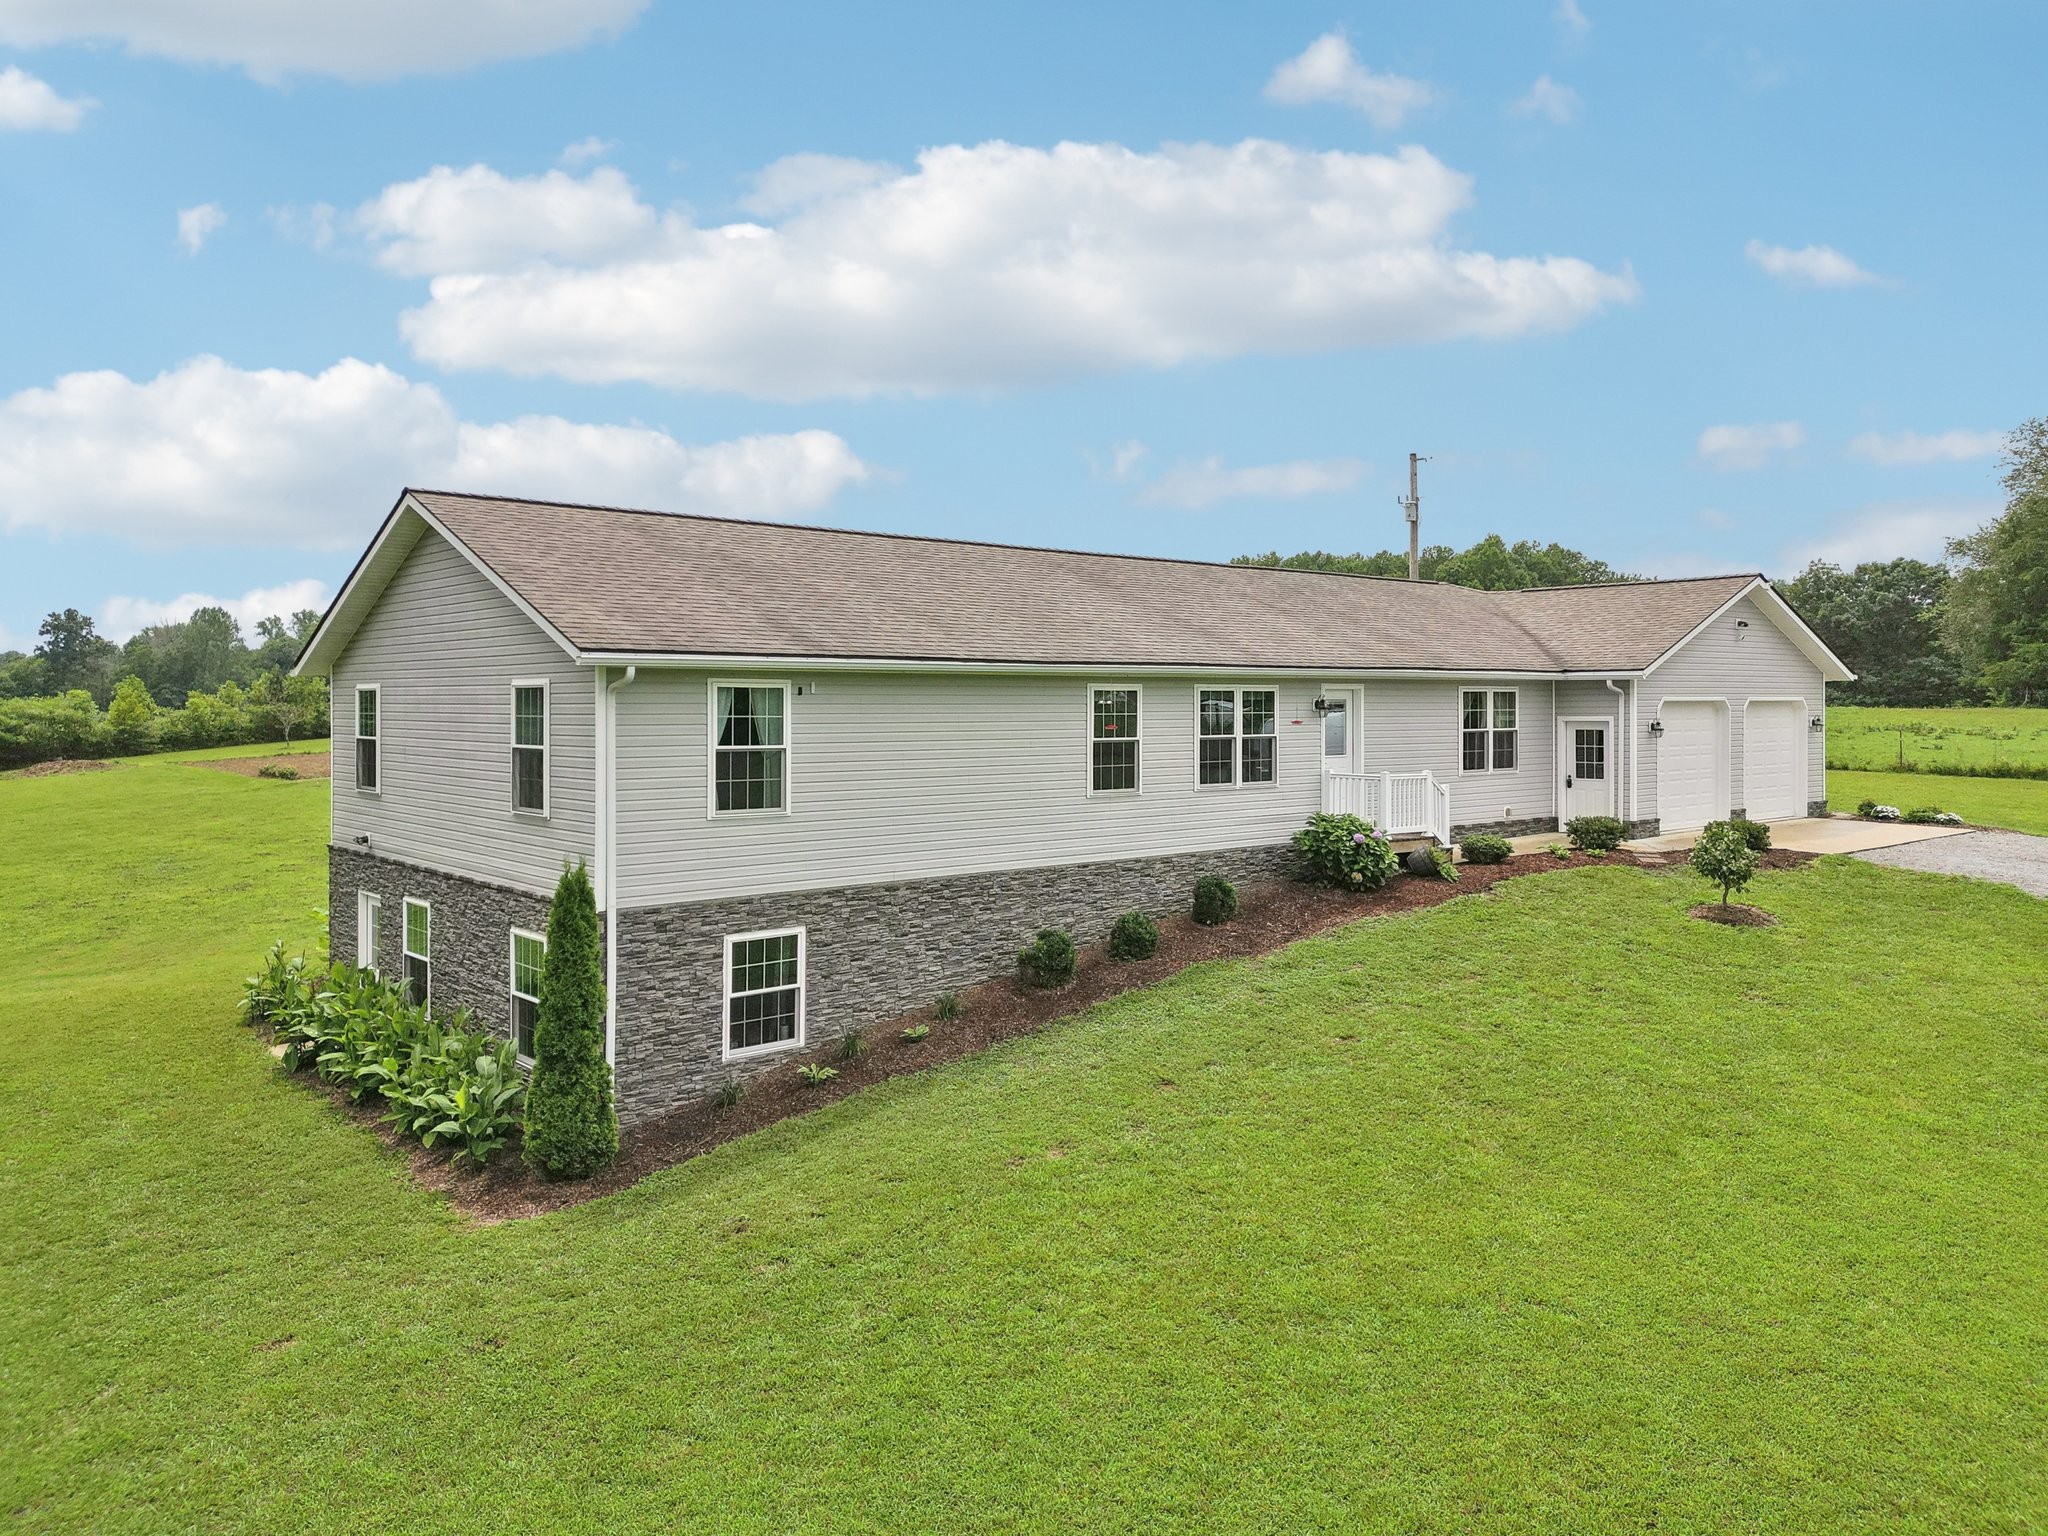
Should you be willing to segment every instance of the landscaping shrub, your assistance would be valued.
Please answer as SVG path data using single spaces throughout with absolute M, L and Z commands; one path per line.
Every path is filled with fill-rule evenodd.
M 1887 822 L 1898 821 L 1902 819 L 1902 813 L 1897 807 L 1885 804 L 1873 804 L 1867 815 L 1872 819 Z
M 1232 920 L 1239 912 L 1239 897 L 1235 885 L 1221 876 L 1207 875 L 1199 878 L 1195 884 L 1191 915 L 1196 923 L 1207 926 L 1222 925 Z
M 1546 850 L 1551 856 L 1568 863 L 1573 857 L 1573 850 L 1565 844 L 1554 843 L 1547 846 Z
M 1919 825 L 1928 825 L 1937 824 L 1944 813 L 1938 807 L 1917 807 L 1906 812 L 1899 819 L 1907 823 Z
M 1497 864 L 1506 862 L 1512 853 L 1512 845 L 1508 839 L 1497 834 L 1479 833 L 1466 837 L 1461 844 L 1461 850 L 1467 862 L 1475 864 Z
M 1074 977 L 1076 965 L 1076 950 L 1071 936 L 1058 929 L 1040 930 L 1034 943 L 1018 952 L 1018 964 L 1022 979 L 1031 985 L 1043 988 L 1062 986 Z
M 1771 830 L 1767 824 L 1745 818 L 1734 818 L 1729 822 L 1743 837 L 1746 844 L 1753 852 L 1760 853 L 1768 852 L 1772 846 Z
M 1451 850 L 1442 848 L 1432 848 L 1427 851 L 1433 862 L 1435 878 L 1453 883 L 1460 879 Z
M 960 1018 L 964 1011 L 964 1006 L 957 992 L 948 991 L 940 995 L 936 1002 L 934 1010 L 935 1016 L 940 1022 L 949 1022 Z
M 605 1001 L 600 935 L 594 892 L 585 866 L 565 868 L 550 906 L 534 1046 L 534 1064 L 526 1101 L 524 1155 L 529 1164 L 551 1177 L 586 1177 L 615 1158 L 619 1144 L 611 1070 L 604 1057 Z
M 922 1023 L 914 1023 L 904 1028 L 900 1035 L 904 1042 L 913 1044 L 921 1042 L 930 1036 L 930 1026 Z
M 738 1106 L 744 1098 L 746 1090 L 742 1080 L 735 1076 L 727 1078 L 721 1086 L 715 1098 L 716 1107 L 722 1110 L 729 1110 Z
M 1724 821 L 1711 824 L 1702 831 L 1691 853 L 1689 861 L 1694 871 L 1722 887 L 1722 905 L 1727 905 L 1731 891 L 1742 890 L 1759 867 L 1759 858 L 1734 823 Z
M 858 1060 L 867 1054 L 868 1046 L 861 1031 L 853 1029 L 841 1037 L 838 1053 L 841 1059 L 849 1062 Z
M 1582 850 L 1604 852 L 1614 850 L 1626 837 L 1626 827 L 1618 818 L 1607 816 L 1587 816 L 1573 819 L 1566 823 L 1566 831 L 1572 846 Z
M 1112 928 L 1107 945 L 1109 956 L 1121 960 L 1140 960 L 1152 957 L 1158 951 L 1159 933 L 1153 920 L 1142 912 L 1132 911 L 1119 916 Z
M 1868 817 L 1873 815 L 1877 808 L 1877 802 L 1867 798 L 1858 803 L 1856 814 L 1863 817 Z
M 800 1065 L 797 1070 L 797 1076 L 801 1084 L 807 1088 L 817 1087 L 836 1078 L 839 1074 L 837 1069 L 820 1063 L 811 1062 Z
M 258 767 L 257 776 L 275 780 L 294 781 L 300 778 L 298 769 L 288 764 L 270 763 Z
M 1294 843 L 1304 856 L 1312 878 L 1321 883 L 1359 890 L 1376 890 L 1384 886 L 1396 871 L 1399 863 L 1388 840 L 1360 817 L 1318 812 L 1294 836 Z

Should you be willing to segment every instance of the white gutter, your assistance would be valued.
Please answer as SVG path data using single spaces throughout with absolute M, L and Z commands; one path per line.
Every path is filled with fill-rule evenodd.
M 1043 675 L 1089 677 L 1136 675 L 1210 677 L 1270 676 L 1341 682 L 1387 679 L 1512 679 L 1530 681 L 1592 681 L 1640 676 L 1641 672 L 1484 669 L 1467 666 L 1428 668 L 1323 667 L 1121 662 L 1056 663 L 716 653 L 579 652 L 573 658 L 581 666 L 619 666 L 699 670 L 739 668 L 813 672 L 919 672 L 949 674 Z
M 609 1065 L 616 1061 L 618 933 L 616 890 L 617 807 L 616 790 L 616 693 L 636 680 L 637 667 L 628 665 L 620 677 L 607 682 L 600 667 L 596 680 L 602 692 L 598 720 L 598 810 L 599 874 L 597 894 L 605 922 L 606 1005 L 605 1026 L 605 1059 Z
M 1631 730 L 1628 745 L 1628 791 L 1631 823 L 1640 817 L 1638 754 L 1641 743 L 1641 730 L 1639 716 L 1638 682 L 1632 678 L 1629 682 L 1629 697 L 1628 706 Z

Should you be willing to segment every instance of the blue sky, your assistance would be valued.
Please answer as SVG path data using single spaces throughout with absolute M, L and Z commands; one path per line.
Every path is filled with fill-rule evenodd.
M 0 285 L 0 645 L 26 643 L 49 607 L 82 606 L 116 634 L 210 596 L 254 612 L 326 596 L 405 481 L 897 530 L 1216 558 L 1249 550 L 1396 546 L 1407 451 L 1423 451 L 1425 537 L 1461 545 L 1486 532 L 1562 541 L 1647 573 L 1795 569 L 1807 558 L 1926 554 L 1996 511 L 1996 436 L 2039 412 L 2048 126 L 2037 106 L 2048 11 L 2035 4 L 1255 6 L 683 6 L 667 0 L 441 0 L 427 23 L 398 0 L 307 8 L 222 0 L 191 20 L 143 0 L 0 0 Z

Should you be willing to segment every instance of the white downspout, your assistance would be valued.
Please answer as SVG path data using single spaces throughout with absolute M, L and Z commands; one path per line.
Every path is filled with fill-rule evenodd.
M 1631 827 L 1640 816 L 1638 760 L 1641 734 L 1639 715 L 1639 679 L 1631 678 L 1629 682 L 1629 696 L 1628 707 L 1631 733 L 1628 744 L 1628 791 Z
M 1618 729 L 1630 774 L 1630 783 L 1626 797 L 1616 796 L 1625 802 L 1620 806 L 1621 818 L 1625 827 L 1630 824 L 1633 807 L 1633 781 L 1634 747 L 1631 731 L 1633 722 L 1633 680 L 1629 690 L 1625 692 L 1613 679 L 1605 679 L 1605 686 L 1615 694 L 1620 721 Z
M 617 749 L 616 693 L 636 680 L 637 666 L 628 665 L 619 677 L 603 685 L 603 715 L 600 732 L 601 762 L 599 766 L 599 791 L 601 808 L 599 897 L 605 914 L 606 997 L 605 1056 L 608 1064 L 616 1063 L 618 919 L 616 898 L 617 800 L 616 771 Z

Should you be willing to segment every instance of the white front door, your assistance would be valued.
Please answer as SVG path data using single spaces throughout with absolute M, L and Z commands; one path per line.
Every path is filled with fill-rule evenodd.
M 1359 747 L 1357 738 L 1360 724 L 1356 689 L 1328 687 L 1319 691 L 1328 708 L 1322 719 L 1324 771 L 1330 773 L 1348 773 L 1357 771 Z
M 1561 824 L 1583 816 L 1610 816 L 1614 814 L 1613 777 L 1609 748 L 1611 737 L 1610 722 L 1604 719 L 1559 719 L 1558 723 Z

